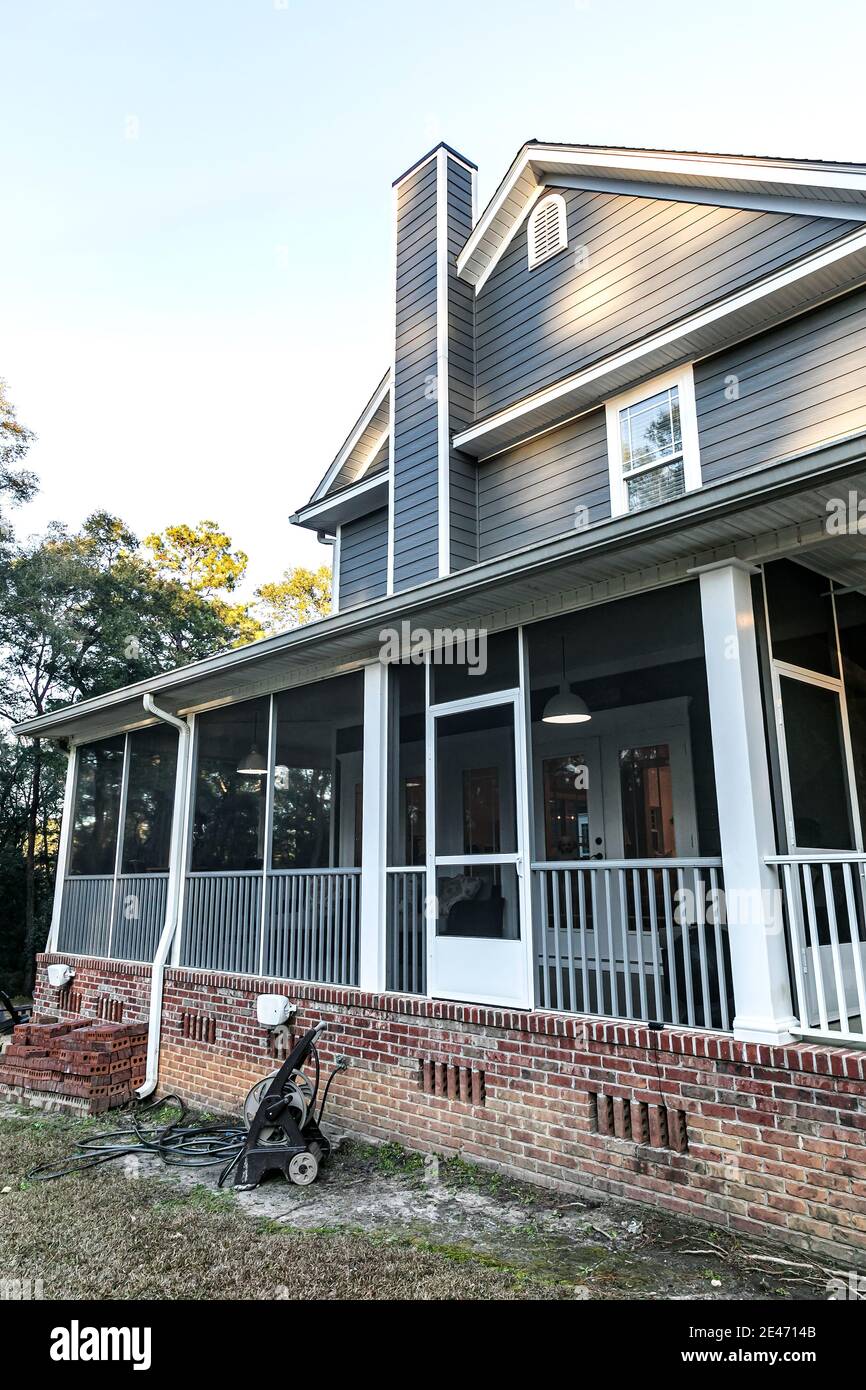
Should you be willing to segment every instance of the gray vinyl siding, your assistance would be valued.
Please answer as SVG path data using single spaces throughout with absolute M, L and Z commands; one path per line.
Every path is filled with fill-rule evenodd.
M 526 218 L 476 300 L 476 407 L 479 420 L 527 395 L 599 360 L 850 232 L 850 224 L 832 219 L 781 214 L 581 190 L 566 190 L 569 246 L 533 271 L 527 269 Z M 588 262 L 580 266 L 575 254 L 585 246 Z
M 485 560 L 533 544 L 537 544 L 575 528 L 578 505 L 587 509 L 586 520 L 591 523 L 610 517 L 610 498 L 604 409 L 599 409 L 569 424 L 527 442 L 478 466 L 480 560 Z
M 431 159 L 397 189 L 397 249 L 394 476 L 394 588 L 398 591 L 438 575 L 437 403 L 435 390 L 430 390 L 437 370 L 436 215 L 437 160 Z
M 769 465 L 789 455 L 803 452 L 837 437 L 866 430 L 866 291 L 856 291 L 697 364 L 694 371 L 702 476 L 705 484 L 754 466 Z M 727 400 L 734 387 L 738 396 Z
M 341 610 L 383 596 L 387 588 L 388 514 L 386 507 L 346 524 L 341 527 L 339 578 L 339 606 Z
M 456 259 L 472 229 L 472 198 L 471 175 L 468 169 L 449 158 L 447 162 L 448 192 L 448 355 L 449 426 L 451 435 L 469 427 L 475 418 L 474 373 L 474 292 L 472 286 L 456 277 Z M 450 565 L 453 571 L 477 563 L 478 554 L 477 467 L 474 459 L 451 448 L 449 462 Z

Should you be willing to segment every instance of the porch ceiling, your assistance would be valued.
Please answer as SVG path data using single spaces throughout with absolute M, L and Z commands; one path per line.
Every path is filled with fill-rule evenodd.
M 507 556 L 243 648 L 220 652 L 205 660 L 17 725 L 14 732 L 23 735 L 89 740 L 155 722 L 144 713 L 141 696 L 148 690 L 169 710 L 187 712 L 349 671 L 377 658 L 381 630 L 409 619 L 414 627 L 428 629 L 480 626 L 495 631 L 686 579 L 694 567 L 729 557 L 756 563 L 798 550 L 826 574 L 828 565 L 840 566 L 839 577 L 845 583 L 861 547 L 866 561 L 866 541 L 827 533 L 827 502 L 850 490 L 866 491 L 866 440 L 858 435 L 813 453 L 710 486 L 647 513 L 606 521 Z

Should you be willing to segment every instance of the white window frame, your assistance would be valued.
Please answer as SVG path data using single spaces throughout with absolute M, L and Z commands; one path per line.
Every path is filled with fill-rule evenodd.
M 676 386 L 679 400 L 684 484 L 685 493 L 699 489 L 702 485 L 693 367 L 689 364 L 644 382 L 640 386 L 607 401 L 605 405 L 608 459 L 612 516 L 639 515 L 652 507 L 639 508 L 634 512 L 629 511 L 627 486 L 623 466 L 620 430 L 620 411 Z M 650 463 L 630 476 L 659 467 L 660 463 Z
M 543 197 L 535 204 L 530 215 L 527 226 L 527 242 L 528 268 L 531 270 L 547 261 L 568 247 L 567 212 L 565 200 L 562 194 L 554 193 Z M 540 215 L 551 204 L 555 206 L 557 211 L 558 227 L 557 243 L 540 256 L 535 254 L 535 244 L 534 229 Z

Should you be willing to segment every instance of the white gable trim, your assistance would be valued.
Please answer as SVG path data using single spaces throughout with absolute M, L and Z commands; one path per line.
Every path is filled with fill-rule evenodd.
M 310 505 L 322 499 L 352 452 L 359 442 L 368 426 L 388 394 L 391 384 L 391 371 L 385 375 L 346 440 L 327 472 L 310 499 Z M 364 467 L 364 472 L 381 445 L 384 435 L 379 439 L 374 453 L 370 455 Z
M 829 195 L 828 202 L 863 204 L 866 200 L 866 170 L 846 166 L 830 168 L 801 162 L 731 156 L 696 155 L 533 145 L 528 145 L 520 154 L 474 228 L 458 258 L 458 274 L 474 284 L 489 268 L 491 259 L 497 255 L 515 216 L 520 217 L 528 194 L 546 179 L 554 185 L 564 176 L 576 177 L 597 175 L 643 181 L 656 174 L 655 182 L 678 182 L 752 193 L 768 192 L 795 197 Z

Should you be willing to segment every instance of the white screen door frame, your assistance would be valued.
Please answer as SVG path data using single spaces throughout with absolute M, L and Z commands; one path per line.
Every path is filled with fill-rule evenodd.
M 523 690 L 524 656 L 522 634 L 518 634 L 521 680 L 520 687 L 437 704 L 431 703 L 431 669 L 428 662 L 426 729 L 427 912 L 428 993 L 434 997 L 518 1008 L 532 1007 L 531 970 L 532 934 L 528 842 L 528 771 Z M 516 846 L 515 852 L 474 854 L 438 854 L 436 731 L 438 719 L 467 712 L 508 708 L 513 716 L 514 759 L 514 802 Z M 520 935 L 515 939 L 438 935 L 437 869 L 473 865 L 514 865 L 516 875 Z

